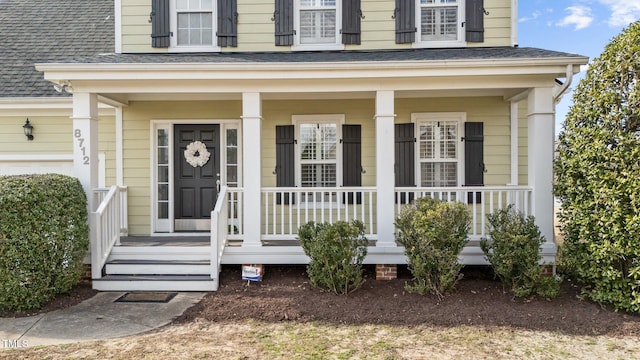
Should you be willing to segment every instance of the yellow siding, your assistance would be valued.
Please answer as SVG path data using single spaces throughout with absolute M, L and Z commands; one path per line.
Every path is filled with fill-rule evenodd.
M 0 117 L 0 154 L 72 154 L 73 148 L 71 110 L 68 115 L 46 116 L 32 116 L 25 114 L 25 116 L 14 116 Z M 99 131 L 99 152 L 105 153 L 106 163 L 106 185 L 115 184 L 115 143 L 114 116 L 101 116 L 98 123 Z M 33 134 L 34 141 L 27 141 L 22 128 L 27 115 L 34 128 Z M 54 111 L 59 113 L 59 109 Z
M 222 52 L 251 51 L 290 51 L 290 46 L 274 46 L 274 23 L 271 19 L 274 12 L 274 0 L 238 0 L 238 48 L 231 47 L 223 48 Z M 346 50 L 398 49 L 403 48 L 410 48 L 411 44 L 395 44 L 395 20 L 391 18 L 395 7 L 395 0 L 366 0 L 361 3 L 362 12 L 365 17 L 361 22 L 362 36 L 361 45 L 347 45 Z M 151 25 L 149 21 L 149 15 L 151 11 L 151 2 L 147 0 L 122 0 L 122 52 L 166 52 L 167 49 L 151 48 Z M 511 0 L 495 0 L 485 2 L 485 7 L 489 14 L 485 16 L 485 43 L 468 43 L 469 47 L 496 46 L 511 46 Z
M 519 185 L 526 185 L 528 182 L 528 120 L 527 116 L 528 108 L 528 104 L 527 100 L 524 100 L 519 103 L 518 109 L 519 117 L 519 138 L 518 161 Z
M 34 127 L 33 133 L 34 137 L 34 141 L 27 141 L 22 128 L 28 115 L 16 117 L 4 117 L 0 118 L 0 153 L 12 154 L 21 153 L 36 154 L 40 153 L 45 154 L 68 154 L 72 152 L 72 121 L 69 116 L 29 116 L 29 120 Z

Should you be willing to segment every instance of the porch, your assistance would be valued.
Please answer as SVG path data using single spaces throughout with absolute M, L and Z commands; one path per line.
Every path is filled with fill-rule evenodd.
M 101 201 L 97 211 L 91 214 L 92 235 L 97 239 L 91 243 L 93 287 L 99 290 L 154 290 L 215 291 L 218 287 L 218 275 L 223 264 L 259 263 L 264 264 L 306 264 L 309 260 L 299 245 L 297 234 L 298 228 L 308 222 L 329 222 L 358 220 L 364 223 L 366 236 L 370 241 L 365 264 L 406 264 L 405 250 L 394 242 L 379 241 L 378 228 L 394 224 L 382 224 L 376 213 L 378 194 L 375 188 L 262 188 L 261 193 L 261 216 L 259 221 L 247 219 L 245 215 L 244 189 L 222 187 L 214 209 L 211 213 L 211 231 L 207 233 L 175 233 L 164 236 L 127 236 L 127 188 L 114 186 L 109 189 L 96 190 Z M 486 216 L 511 204 L 528 216 L 531 212 L 532 189 L 524 186 L 488 187 L 424 188 L 396 188 L 394 192 L 394 214 L 398 214 L 411 200 L 427 196 L 450 202 L 462 202 L 467 204 L 472 220 L 469 236 L 470 241 L 460 254 L 460 262 L 467 265 L 482 265 L 486 263 L 478 241 L 486 235 Z M 554 262 L 555 248 L 552 242 L 544 245 L 541 253 L 545 262 Z M 260 228 L 260 238 L 257 242 L 247 238 L 246 228 Z

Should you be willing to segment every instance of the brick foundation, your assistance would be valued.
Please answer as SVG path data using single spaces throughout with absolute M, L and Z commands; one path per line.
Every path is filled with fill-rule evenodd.
M 543 265 L 542 267 L 541 265 L 542 275 L 544 277 L 551 277 L 555 275 L 555 266 L 551 265 Z
M 84 264 L 84 271 L 81 277 L 81 281 L 90 281 L 92 280 L 91 265 L 89 264 Z
M 395 264 L 376 264 L 376 280 L 392 280 L 397 278 L 397 265 Z

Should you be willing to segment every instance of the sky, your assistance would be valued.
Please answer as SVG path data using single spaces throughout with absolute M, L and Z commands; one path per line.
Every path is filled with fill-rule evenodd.
M 590 62 L 601 54 L 608 43 L 632 22 L 640 19 L 640 0 L 519 0 L 518 38 L 518 44 L 522 47 L 533 47 L 559 51 L 582 55 L 590 57 Z M 567 92 L 556 108 L 556 135 L 561 131 L 562 125 L 571 104 L 572 92 Z M 585 74 L 586 68 L 579 75 L 574 76 L 571 88 L 575 87 Z

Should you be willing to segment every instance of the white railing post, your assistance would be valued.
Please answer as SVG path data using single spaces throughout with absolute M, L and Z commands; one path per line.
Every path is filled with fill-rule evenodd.
M 102 276 L 102 267 L 100 259 L 102 251 L 101 246 L 101 242 L 99 237 L 100 231 L 101 233 L 99 216 L 97 213 L 91 212 L 89 216 L 90 245 L 91 253 L 91 267 L 92 279 L 100 279 Z
M 220 191 L 214 208 L 211 214 L 211 219 L 210 240 L 211 244 L 210 255 L 210 276 L 213 282 L 213 290 L 217 291 L 219 287 L 219 278 L 221 267 L 221 260 L 224 250 L 229 232 L 228 227 L 229 210 L 228 203 L 229 202 L 228 189 L 226 186 L 222 186 Z

